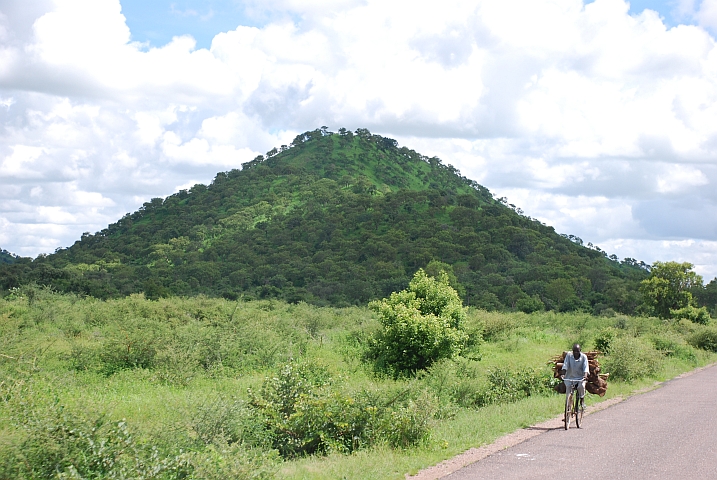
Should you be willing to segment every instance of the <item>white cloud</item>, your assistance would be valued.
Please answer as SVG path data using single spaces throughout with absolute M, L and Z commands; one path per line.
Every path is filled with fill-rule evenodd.
M 630 257 L 644 261 L 649 264 L 659 261 L 669 261 L 688 262 L 695 265 L 695 271 L 702 276 L 706 284 L 717 277 L 717 241 L 704 241 L 689 239 L 672 241 L 666 240 L 638 240 L 626 238 L 616 238 L 603 241 L 600 247 L 607 251 L 613 252 L 622 258 Z
M 672 193 L 698 186 L 705 185 L 709 183 L 708 179 L 703 172 L 698 169 L 691 166 L 677 165 L 671 165 L 666 168 L 664 173 L 657 178 L 657 191 L 661 193 Z
M 14 177 L 19 179 L 36 178 L 42 174 L 34 168 L 34 162 L 48 151 L 46 148 L 23 145 L 16 145 L 12 147 L 13 153 L 5 158 L 0 165 L 0 173 L 3 177 L 8 178 Z
M 696 14 L 699 24 L 705 27 L 712 29 L 717 29 L 717 1 L 713 0 L 702 0 L 700 7 Z
M 8 111 L 10 107 L 13 103 L 14 105 L 15 101 L 13 97 L 9 97 L 7 98 L 0 98 L 0 106 L 5 107 Z
M 187 142 L 182 142 L 181 138 L 174 132 L 168 132 L 164 134 L 162 142 L 162 153 L 170 162 L 179 163 L 184 163 L 194 165 L 211 165 L 225 168 L 223 169 L 240 168 L 241 163 L 248 161 L 255 157 L 258 153 L 247 148 L 237 149 L 230 145 L 212 145 L 205 139 L 193 138 Z
M 137 112 L 134 116 L 137 126 L 136 136 L 141 144 L 152 146 L 161 138 L 165 130 L 165 127 L 177 121 L 176 107 L 171 107 L 163 112 L 147 112 L 143 111 Z
M 504 196 L 512 203 L 524 210 L 525 214 L 552 226 L 560 233 L 573 234 L 578 234 L 584 241 L 599 244 L 605 240 L 623 234 L 628 234 L 641 238 L 644 234 L 635 224 L 631 206 L 620 199 L 613 199 L 602 196 L 586 196 L 582 195 L 574 196 L 546 193 L 539 193 L 525 189 L 500 189 L 495 192 L 496 196 Z

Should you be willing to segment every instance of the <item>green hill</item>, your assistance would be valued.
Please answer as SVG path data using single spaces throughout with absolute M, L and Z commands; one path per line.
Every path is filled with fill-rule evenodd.
M 2 249 L 1 251 L 0 249 L 0 264 L 10 264 L 14 263 L 18 260 L 18 256 L 6 250 Z
M 621 264 L 598 249 L 584 247 L 581 239 L 559 235 L 554 229 L 528 217 L 437 158 L 429 158 L 367 130 L 329 132 L 324 128 L 301 134 L 291 143 L 242 165 L 242 169 L 219 173 L 209 186 L 198 185 L 163 199 L 157 197 L 95 235 L 85 234 L 73 246 L 33 260 L 0 267 L 0 286 L 5 289 L 32 281 L 58 289 L 107 299 L 142 291 L 149 297 L 203 294 L 233 298 L 273 298 L 336 306 L 364 303 L 405 287 L 418 268 L 453 270 L 453 280 L 466 303 L 488 309 L 561 310 L 590 309 L 595 312 L 610 309 L 630 313 L 638 303 L 637 284 L 647 276 L 646 265 L 627 258 Z

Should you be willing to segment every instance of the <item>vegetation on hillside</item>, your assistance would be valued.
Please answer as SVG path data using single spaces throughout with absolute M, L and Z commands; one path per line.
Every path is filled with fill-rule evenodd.
M 494 199 L 490 192 L 439 159 L 427 157 L 366 130 L 330 132 L 322 128 L 298 135 L 290 146 L 284 146 L 228 172 L 219 173 L 210 186 L 198 185 L 163 199 L 156 198 L 96 234 L 85 233 L 74 245 L 53 254 L 0 266 L 0 286 L 4 291 L 33 282 L 59 291 L 109 299 L 142 292 L 149 298 L 202 294 L 229 298 L 281 299 L 291 303 L 340 306 L 361 305 L 407 287 L 415 270 L 437 263 L 452 276 L 465 304 L 487 310 L 538 311 L 588 311 L 607 314 L 634 312 L 641 302 L 638 284 L 648 276 L 649 266 L 629 258 L 621 261 L 574 236 L 557 234 L 554 229 L 526 216 L 503 199 Z
M 0 265 L 3 264 L 11 264 L 16 262 L 20 257 L 17 256 L 6 250 L 2 249 L 1 251 L 0 249 Z
M 608 352 L 601 361 L 604 371 L 611 372 L 607 398 L 715 360 L 717 333 L 716 327 L 683 320 L 546 312 L 529 314 L 488 312 L 468 307 L 460 321 L 468 338 L 460 354 L 437 360 L 414 376 L 396 378 L 377 374 L 372 364 L 365 361 L 375 335 L 383 329 L 380 314 L 366 307 L 329 308 L 271 299 L 247 302 L 203 297 L 146 300 L 142 294 L 104 301 L 27 285 L 0 299 L 0 478 L 134 478 L 173 479 L 276 478 L 397 478 L 527 425 L 558 415 L 563 403 L 550 387 L 554 381 L 546 361 L 578 340 L 587 350 L 597 347 Z

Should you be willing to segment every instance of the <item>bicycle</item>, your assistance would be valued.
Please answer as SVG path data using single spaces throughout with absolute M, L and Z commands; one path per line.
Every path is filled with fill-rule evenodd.
M 581 428 L 582 418 L 583 420 L 584 409 L 580 405 L 580 400 L 578 392 L 578 382 L 582 382 L 584 379 L 567 379 L 571 384 L 570 391 L 566 396 L 564 418 L 564 426 L 565 430 L 568 430 L 573 416 L 575 417 L 575 423 L 577 428 Z M 562 380 L 566 380 L 563 376 Z

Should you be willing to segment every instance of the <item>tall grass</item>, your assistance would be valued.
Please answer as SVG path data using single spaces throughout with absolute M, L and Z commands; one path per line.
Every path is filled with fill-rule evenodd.
M 0 478 L 256 478 L 397 478 L 510 431 L 558 414 L 562 403 L 550 388 L 552 380 L 547 360 L 579 341 L 585 349 L 604 348 L 603 371 L 610 371 L 609 397 L 715 360 L 714 327 L 649 318 L 597 317 L 585 314 L 469 312 L 465 324 L 469 337 L 462 358 L 440 360 L 413 378 L 383 378 L 364 359 L 368 340 L 379 325 L 374 313 L 364 308 L 333 309 L 271 301 L 238 302 L 200 297 L 147 300 L 141 295 L 106 301 L 59 294 L 35 287 L 32 293 L 20 289 L 0 301 Z

